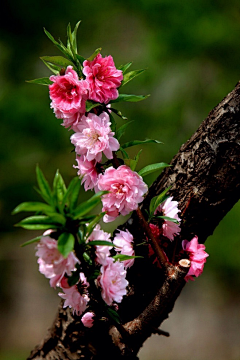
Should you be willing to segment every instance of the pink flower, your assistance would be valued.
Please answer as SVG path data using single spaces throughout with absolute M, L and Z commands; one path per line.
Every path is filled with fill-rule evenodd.
M 99 174 L 98 186 L 99 190 L 105 190 L 110 192 L 102 196 L 103 207 L 102 211 L 106 211 L 108 213 L 103 217 L 104 222 L 109 222 L 114 220 L 119 214 L 126 215 L 132 211 L 137 209 L 139 203 L 143 201 L 143 196 L 147 190 L 147 185 L 143 182 L 142 177 L 125 165 L 121 165 L 116 169 L 112 167 L 107 168 L 104 174 Z
M 183 240 L 182 243 L 182 249 L 189 253 L 189 260 L 191 261 L 191 265 L 188 273 L 186 277 L 185 278 L 186 281 L 190 280 L 194 280 L 193 275 L 197 277 L 200 276 L 203 271 L 204 265 L 206 261 L 206 259 L 209 255 L 204 251 L 206 246 L 202 244 L 198 244 L 198 238 L 196 235 L 191 241 Z
M 85 116 L 82 117 L 81 121 L 77 127 L 77 132 L 71 136 L 71 142 L 76 146 L 76 150 L 77 154 L 85 156 L 86 160 L 90 161 L 94 160 L 101 163 L 102 157 L 102 152 L 109 159 L 113 159 L 113 151 L 117 151 L 119 149 L 120 145 L 117 139 L 114 138 L 114 132 L 111 131 L 109 116 L 105 111 L 98 116 L 90 112 L 87 117 Z
M 94 101 L 107 104 L 110 100 L 114 100 L 118 97 L 118 93 L 117 89 L 121 84 L 122 79 L 123 81 L 123 75 L 121 70 L 117 70 L 114 63 L 112 56 L 108 56 L 103 58 L 101 54 L 98 54 L 93 61 L 84 60 L 83 65 L 83 73 L 86 77 L 89 84 L 89 99 L 94 100 Z
M 91 312 L 87 312 L 82 316 L 81 320 L 84 326 L 88 328 L 91 328 L 93 326 L 94 320 L 94 314 Z
M 84 274 L 80 272 L 80 278 L 79 283 L 71 287 L 68 285 L 67 280 L 66 278 L 63 278 L 60 284 L 62 289 L 65 293 L 58 293 L 59 296 L 65 300 L 63 307 L 64 308 L 69 307 L 73 309 L 73 313 L 75 313 L 79 316 L 80 315 L 86 310 L 89 299 L 87 289 L 89 287 L 89 283 L 88 283 Z
M 39 266 L 39 270 L 45 277 L 50 279 L 50 286 L 56 288 L 54 287 L 58 286 L 65 273 L 69 276 L 71 275 L 71 272 L 76 270 L 75 265 L 80 262 L 77 257 L 71 251 L 67 258 L 64 258 L 58 250 L 57 247 L 57 240 L 53 239 L 48 236 L 43 236 L 37 246 L 37 251 L 35 255 L 39 257 L 38 262 Z
M 172 201 L 173 197 L 169 197 L 161 204 L 158 207 L 155 211 L 155 214 L 159 212 L 164 214 L 162 215 L 168 217 L 175 219 L 179 222 L 182 220 L 177 215 L 180 210 L 178 208 L 178 202 L 176 201 Z M 163 231 L 163 235 L 172 241 L 174 240 L 174 236 L 178 235 L 179 234 L 181 230 L 179 224 L 177 224 L 171 221 L 165 220 L 162 226 Z
M 53 108 L 57 118 L 63 118 L 63 125 L 67 127 L 72 126 L 78 122 L 81 116 L 81 115 L 85 113 L 85 104 L 88 97 L 88 82 L 85 80 L 79 80 L 77 73 L 73 70 L 72 66 L 68 66 L 66 70 L 65 75 L 51 75 L 50 80 L 54 82 L 49 87 L 50 97 L 52 101 L 50 106 Z
M 111 246 L 97 245 L 96 248 L 96 260 L 99 264 L 104 265 L 106 265 L 108 261 L 108 257 L 110 256 L 110 249 L 112 249 L 112 247 Z M 101 240 L 111 242 L 111 234 L 103 231 L 101 229 L 99 224 L 97 224 L 94 229 L 90 236 L 89 235 L 88 241 Z
M 133 237 L 131 233 L 128 230 L 124 231 L 119 230 L 119 233 L 115 235 L 113 242 L 114 245 L 117 246 L 116 251 L 124 255 L 133 256 L 134 256 L 133 244 Z M 132 266 L 134 262 L 134 259 L 131 259 L 123 261 L 125 268 L 127 268 Z
M 95 191 L 98 191 L 97 182 L 98 184 L 98 173 L 96 169 L 96 161 L 90 161 L 86 160 L 85 156 L 83 154 L 81 157 L 77 156 L 76 159 L 78 165 L 73 165 L 73 167 L 79 169 L 77 173 L 80 178 L 82 179 L 81 184 L 85 183 L 84 184 L 84 187 L 85 191 L 95 189 Z
M 118 261 L 114 262 L 112 258 L 108 258 L 108 264 L 101 267 L 100 271 L 101 275 L 98 277 L 98 281 L 102 289 L 101 296 L 108 306 L 112 305 L 113 301 L 120 303 L 123 297 L 127 292 L 126 288 L 129 282 L 126 279 L 126 271 L 124 268 L 124 264 Z
M 73 113 L 62 112 L 55 107 L 54 109 L 53 104 L 52 102 L 49 107 L 53 108 L 56 118 L 64 120 L 63 121 L 63 123 L 61 125 L 65 127 L 73 130 L 76 131 L 76 127 L 81 120 L 81 118 L 83 114 L 79 112 Z

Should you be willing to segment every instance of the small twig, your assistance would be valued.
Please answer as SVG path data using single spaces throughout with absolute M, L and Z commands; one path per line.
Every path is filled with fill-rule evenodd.
M 136 211 L 137 214 L 145 233 L 147 234 L 148 238 L 150 238 L 151 242 L 151 245 L 161 265 L 165 268 L 167 268 L 170 263 L 169 262 L 166 255 L 160 247 L 151 230 L 141 211 L 139 207 L 138 207 Z
M 153 331 L 153 333 L 167 337 L 171 336 L 170 335 L 170 333 L 163 330 L 162 329 L 154 328 Z

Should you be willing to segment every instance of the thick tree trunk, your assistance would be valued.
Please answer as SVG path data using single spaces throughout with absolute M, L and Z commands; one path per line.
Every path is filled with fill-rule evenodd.
M 215 228 L 225 215 L 239 199 L 240 193 L 240 82 L 233 91 L 215 108 L 211 112 L 193 136 L 180 149 L 178 153 L 172 160 L 171 167 L 167 168 L 151 187 L 141 208 L 146 209 L 152 198 L 171 185 L 169 194 L 179 201 L 179 206 L 182 212 L 181 236 L 173 242 L 172 254 L 179 254 L 182 239 L 191 240 L 194 235 L 199 236 L 199 242 L 204 243 L 208 236 L 212 234 Z M 97 322 L 93 328 L 89 329 L 84 328 L 77 316 L 72 316 L 71 311 L 63 309 L 61 303 L 59 307 L 57 317 L 43 342 L 33 350 L 28 359 L 121 359 L 137 359 L 137 354 L 144 341 L 153 333 L 159 332 L 158 328 L 163 320 L 167 318 L 185 283 L 184 277 L 188 269 L 177 265 L 173 265 L 164 270 L 152 264 L 150 260 L 145 258 L 135 262 L 134 266 L 128 271 L 128 279 L 130 283 L 129 292 L 119 307 L 119 312 L 122 319 L 122 325 L 117 328 L 107 320 Z M 134 236 L 135 241 L 139 243 L 146 238 L 135 211 L 132 216 L 124 225 Z M 142 246 L 137 248 L 140 255 L 148 253 L 146 247 Z

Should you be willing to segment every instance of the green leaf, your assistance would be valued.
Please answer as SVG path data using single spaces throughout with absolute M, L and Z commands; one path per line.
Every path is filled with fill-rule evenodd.
M 103 212 L 101 213 L 98 215 L 93 217 L 95 218 L 87 225 L 86 234 L 87 232 L 87 237 L 89 237 L 93 231 L 98 222 L 102 219 L 105 214 L 105 212 Z
M 112 320 L 118 324 L 122 323 L 121 322 L 121 319 L 118 313 L 113 309 L 109 307 L 108 306 L 107 310 L 106 310 L 109 316 Z
M 44 200 L 50 204 L 51 205 L 53 205 L 53 199 L 51 190 L 49 185 L 42 172 L 38 166 L 37 164 L 36 170 L 37 180 L 40 191 L 40 193 Z
M 161 170 L 165 168 L 170 166 L 169 164 L 163 163 L 158 163 L 154 164 L 151 164 L 141 169 L 138 173 L 142 177 L 147 175 L 158 170 Z
M 179 221 L 174 218 L 169 217 L 165 216 L 154 216 L 154 218 L 162 219 L 168 221 L 178 224 L 179 224 Z
M 116 110 L 118 109 L 111 108 L 112 113 L 113 112 L 118 116 L 124 120 L 128 120 L 127 117 L 123 116 L 124 115 L 120 112 L 122 111 Z
M 147 69 L 139 69 L 141 70 L 137 70 L 129 72 L 128 73 L 124 75 L 123 80 L 121 84 L 121 87 L 125 85 L 139 75 L 145 71 Z
M 83 64 L 83 63 L 85 60 L 85 58 L 78 54 L 76 54 L 76 57 L 78 61 L 79 61 L 82 66 Z
M 86 59 L 89 61 L 91 61 L 101 52 L 102 48 L 99 48 L 95 50 L 93 54 L 89 57 Z
M 59 170 L 57 170 L 54 178 L 53 185 L 53 194 L 56 200 L 56 203 L 59 205 L 61 205 L 65 194 L 66 192 L 66 187 L 63 179 L 60 173 L 59 174 Z M 61 208 L 61 206 L 57 206 L 59 207 L 60 210 Z
M 91 274 L 87 276 L 88 281 L 94 280 L 98 278 L 97 277 L 100 275 L 100 271 L 97 269 L 96 269 L 91 273 L 89 273 Z
M 22 247 L 24 247 L 30 244 L 37 242 L 39 242 L 42 237 L 43 236 L 40 236 L 36 237 L 20 245 Z
M 79 205 L 72 213 L 75 220 L 80 218 L 87 214 L 101 202 L 101 196 L 109 192 L 105 191 L 100 191 L 94 195 L 88 200 Z
M 136 165 L 136 160 L 132 159 L 124 159 L 124 161 L 125 165 L 126 165 L 133 171 L 135 170 L 137 163 Z
M 87 100 L 86 103 L 86 112 L 91 112 L 89 111 L 98 106 L 103 106 L 101 105 L 103 104 L 99 103 L 89 100 Z
M 90 265 L 92 265 L 93 261 L 92 263 L 92 260 L 89 255 L 85 252 L 83 252 L 83 257 L 86 262 Z
M 78 283 L 79 279 L 79 273 L 78 271 L 75 271 L 71 273 L 73 274 L 68 278 L 68 285 L 71 287 Z
M 77 177 L 76 177 L 72 179 L 69 185 L 65 194 L 62 203 L 64 207 L 65 203 L 69 204 L 70 208 L 70 212 L 76 207 L 78 200 L 79 194 L 81 187 L 81 182 L 79 178 Z
M 163 192 L 156 196 L 152 198 L 150 203 L 149 210 L 149 222 L 153 216 L 155 211 L 158 206 L 168 198 L 167 193 L 171 187 L 166 188 Z
M 128 153 L 121 147 L 120 146 L 120 150 L 124 159 L 124 162 L 129 159 Z
M 113 255 L 113 259 L 116 261 L 121 261 L 121 262 L 126 260 L 138 258 L 143 258 L 143 256 L 131 256 L 122 254 L 118 254 L 114 256 Z
M 59 214 L 56 214 L 60 216 L 49 216 L 39 215 L 28 217 L 24 219 L 14 226 L 16 226 L 21 227 L 25 229 L 32 230 L 40 230 L 57 228 L 61 227 L 63 220 L 62 222 L 63 219 L 65 223 L 65 219 Z
M 32 80 L 28 80 L 25 82 L 36 84 L 48 86 L 52 84 L 53 82 L 47 77 L 43 77 L 45 78 L 41 78 Z
M 44 31 L 47 36 L 54 44 L 58 49 L 66 55 L 67 55 L 67 51 L 65 50 L 67 50 L 63 44 L 56 41 L 52 35 L 44 28 Z
M 122 145 L 121 148 L 125 149 L 126 148 L 134 146 L 139 145 L 150 143 L 154 143 L 161 144 L 163 143 L 157 140 L 149 139 L 145 139 L 147 140 L 136 140 L 128 142 Z
M 112 242 L 101 240 L 93 240 L 95 241 L 91 241 L 86 244 L 92 246 L 98 246 L 96 245 L 103 246 L 108 246 L 112 247 L 115 246 Z
M 40 58 L 43 62 L 55 75 L 59 75 L 59 71 L 60 71 L 59 67 L 53 64 L 49 64 L 49 63 Z
M 143 100 L 149 97 L 151 95 L 145 95 L 147 96 L 142 95 L 138 95 L 124 94 L 119 94 L 118 98 L 114 100 L 111 100 L 110 102 L 111 104 L 114 103 L 126 101 L 127 102 L 138 102 Z
M 61 68 L 65 68 L 70 65 L 74 67 L 75 67 L 73 63 L 69 60 L 61 56 L 44 56 L 40 58 L 40 59 L 45 62 L 56 65 Z
M 50 206 L 44 203 L 40 202 L 24 202 L 20 204 L 12 211 L 12 213 L 13 215 L 18 213 L 22 211 L 32 212 L 32 211 L 48 213 L 54 211 L 54 209 Z
M 73 32 L 72 33 L 72 43 L 75 53 L 76 55 L 77 53 L 77 34 L 78 28 L 81 22 L 80 20 L 76 25 Z
M 114 118 L 112 114 L 110 112 L 109 115 L 111 122 L 111 129 L 115 134 L 116 132 L 116 123 Z
M 115 136 L 119 141 L 120 139 L 124 134 L 127 127 L 128 126 L 133 122 L 133 121 L 134 120 L 130 121 L 124 124 L 120 127 L 119 128 L 116 132 Z
M 125 73 L 128 68 L 132 65 L 132 62 L 130 62 L 124 65 L 120 65 L 118 68 L 118 70 L 121 70 L 123 74 Z
M 74 248 L 74 244 L 75 240 L 73 234 L 65 232 L 61 234 L 58 239 L 58 244 L 57 244 L 59 252 L 66 258 L 69 254 Z

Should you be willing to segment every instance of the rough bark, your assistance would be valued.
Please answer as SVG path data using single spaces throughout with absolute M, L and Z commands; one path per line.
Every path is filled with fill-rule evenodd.
M 181 235 L 172 245 L 172 256 L 179 253 L 182 239 L 189 239 L 198 234 L 199 242 L 204 243 L 208 236 L 211 235 L 220 221 L 238 200 L 240 195 L 240 82 L 236 87 L 219 105 L 214 108 L 192 137 L 181 147 L 178 153 L 172 160 L 171 167 L 167 168 L 151 187 L 142 205 L 142 211 L 147 207 L 152 198 L 171 185 L 170 195 L 179 201 L 179 206 L 182 212 Z M 34 349 L 28 359 L 121 359 L 137 359 L 137 354 L 144 341 L 153 333 L 158 332 L 157 328 L 172 310 L 175 302 L 185 284 L 184 277 L 188 269 L 177 265 L 178 258 L 176 256 L 174 264 L 164 271 L 155 265 L 148 259 L 139 261 L 129 270 L 128 279 L 130 283 L 128 296 L 125 297 L 119 308 L 123 325 L 117 328 L 107 320 L 96 323 L 92 329 L 84 329 L 78 317 L 72 315 L 69 309 L 64 310 L 60 304 L 56 319 L 43 342 Z M 123 226 L 133 233 L 135 240 L 140 243 L 145 236 L 135 212 L 132 216 Z M 139 254 L 145 254 L 147 249 L 143 247 L 138 247 Z

